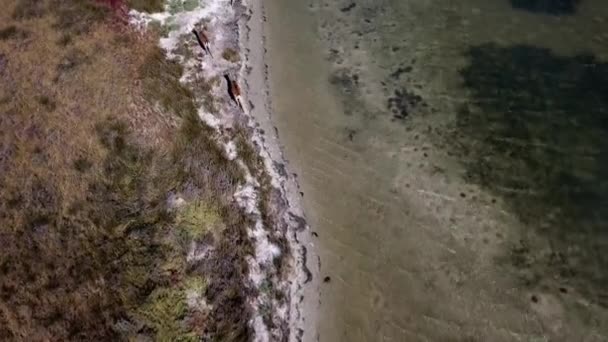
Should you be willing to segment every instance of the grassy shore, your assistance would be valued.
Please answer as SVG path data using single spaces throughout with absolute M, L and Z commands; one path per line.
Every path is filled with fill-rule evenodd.
M 245 176 L 215 143 L 214 132 L 199 121 L 192 92 L 180 84 L 181 65 L 166 60 L 156 44 L 159 33 L 149 32 L 145 37 L 122 25 L 110 7 L 89 0 L 57 1 L 9 0 L 0 14 L 0 187 L 0 337 L 1 341 L 43 340 L 124 340 L 145 337 L 163 341 L 194 340 L 229 341 L 246 340 L 250 334 L 243 282 L 248 267 L 244 257 L 252 252 L 244 227 L 251 222 L 235 205 L 232 195 Z M 141 10 L 158 10 L 162 1 L 131 0 L 127 4 Z

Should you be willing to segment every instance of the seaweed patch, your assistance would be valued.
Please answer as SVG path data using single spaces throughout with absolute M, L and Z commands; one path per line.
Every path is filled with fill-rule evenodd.
M 421 96 L 409 91 L 405 88 L 395 89 L 393 96 L 388 98 L 388 108 L 392 113 L 394 118 L 399 119 L 405 119 L 413 110 L 417 108 L 419 104 L 423 103 L 423 100 Z
M 542 253 L 530 242 L 525 242 L 525 248 L 513 247 L 513 266 L 531 271 L 534 275 L 525 279 L 528 284 L 533 285 L 556 273 L 592 300 L 607 306 L 606 293 L 608 259 L 602 251 L 608 243 L 608 213 L 605 209 L 608 205 L 608 71 L 608 65 L 591 55 L 559 56 L 547 49 L 524 45 L 503 47 L 490 43 L 472 47 L 468 51 L 469 65 L 460 71 L 465 85 L 471 92 L 471 102 L 463 105 L 457 113 L 456 129 L 451 146 L 460 153 L 466 166 L 468 180 L 481 185 L 502 197 L 522 222 L 547 239 L 552 253 Z

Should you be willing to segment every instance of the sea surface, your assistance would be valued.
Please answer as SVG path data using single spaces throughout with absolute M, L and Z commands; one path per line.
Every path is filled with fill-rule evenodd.
M 297 173 L 307 217 L 317 235 L 315 248 L 320 256 L 322 282 L 321 301 L 315 323 L 322 341 L 608 341 L 608 2 L 600 0 L 266 0 L 266 27 L 273 116 L 291 171 Z

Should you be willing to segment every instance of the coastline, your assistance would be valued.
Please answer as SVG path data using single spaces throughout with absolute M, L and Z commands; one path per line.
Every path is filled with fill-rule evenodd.
M 255 341 L 283 340 L 294 341 L 312 340 L 316 335 L 314 310 L 319 297 L 318 260 L 315 255 L 310 231 L 299 203 L 299 186 L 294 174 L 290 174 L 278 138 L 278 132 L 272 123 L 267 68 L 265 61 L 264 9 L 261 1 L 236 1 L 231 7 L 228 0 L 216 0 L 187 10 L 172 13 L 167 6 L 165 12 L 148 14 L 134 11 L 130 12 L 131 24 L 143 30 L 154 21 L 167 30 L 159 43 L 169 59 L 177 60 L 185 68 L 180 82 L 193 90 L 199 107 L 198 114 L 202 121 L 215 131 L 217 144 L 224 147 L 227 159 L 235 161 L 245 174 L 245 184 L 241 184 L 233 197 L 244 212 L 254 220 L 254 225 L 248 228 L 248 235 L 254 247 L 254 255 L 246 257 L 249 268 L 249 278 L 244 285 L 249 298 L 248 302 L 252 312 L 249 324 Z M 212 49 L 234 49 L 239 56 L 237 61 L 218 60 L 219 56 L 210 59 L 199 53 L 199 48 L 193 40 L 190 33 L 197 25 L 206 27 Z M 223 75 L 232 75 L 244 88 L 243 111 L 227 100 Z M 211 83 L 207 94 L 196 93 L 200 80 Z M 251 157 L 251 150 L 257 157 Z
M 245 82 L 247 103 L 251 109 L 249 114 L 258 125 L 255 140 L 260 146 L 267 162 L 273 162 L 272 166 L 267 164 L 268 169 L 277 168 L 281 170 L 274 174 L 274 178 L 280 181 L 280 188 L 288 209 L 283 218 L 289 223 L 288 239 L 291 247 L 291 265 L 292 273 L 287 281 L 290 285 L 289 341 L 307 341 L 318 340 L 315 314 L 320 298 L 320 260 L 315 248 L 310 229 L 305 220 L 305 214 L 300 201 L 300 186 L 296 178 L 296 174 L 291 172 L 280 141 L 279 132 L 272 120 L 273 112 L 270 95 L 269 68 L 266 58 L 266 39 L 265 28 L 266 14 L 263 2 L 259 0 L 249 0 L 248 4 L 250 17 L 240 22 L 241 48 L 245 62 L 242 66 L 241 75 Z
M 602 92 L 608 82 L 608 35 L 601 35 L 608 23 L 608 9 L 598 0 L 581 1 L 563 13 L 543 13 L 556 3 L 528 9 L 506 1 L 352 3 L 289 0 L 7 0 L 0 23 L 0 112 L 7 113 L 0 122 L 0 272 L 0 341 L 179 341 L 183 342 L 442 341 L 608 341 L 608 275 L 602 247 L 607 246 L 608 166 L 608 97 Z

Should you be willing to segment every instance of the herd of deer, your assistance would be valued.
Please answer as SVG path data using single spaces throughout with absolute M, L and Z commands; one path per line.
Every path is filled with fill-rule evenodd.
M 225 73 L 224 78 L 226 79 L 228 87 L 228 92 L 230 97 L 242 111 L 244 111 L 241 94 L 240 88 L 235 80 L 231 79 L 229 75 Z M 208 54 L 212 59 L 213 57 L 210 47 L 210 42 L 205 32 L 205 28 L 199 31 L 194 28 L 193 27 L 192 32 L 195 36 L 199 45 L 202 49 L 204 53 Z M 232 0 L 231 3 L 232 6 Z

